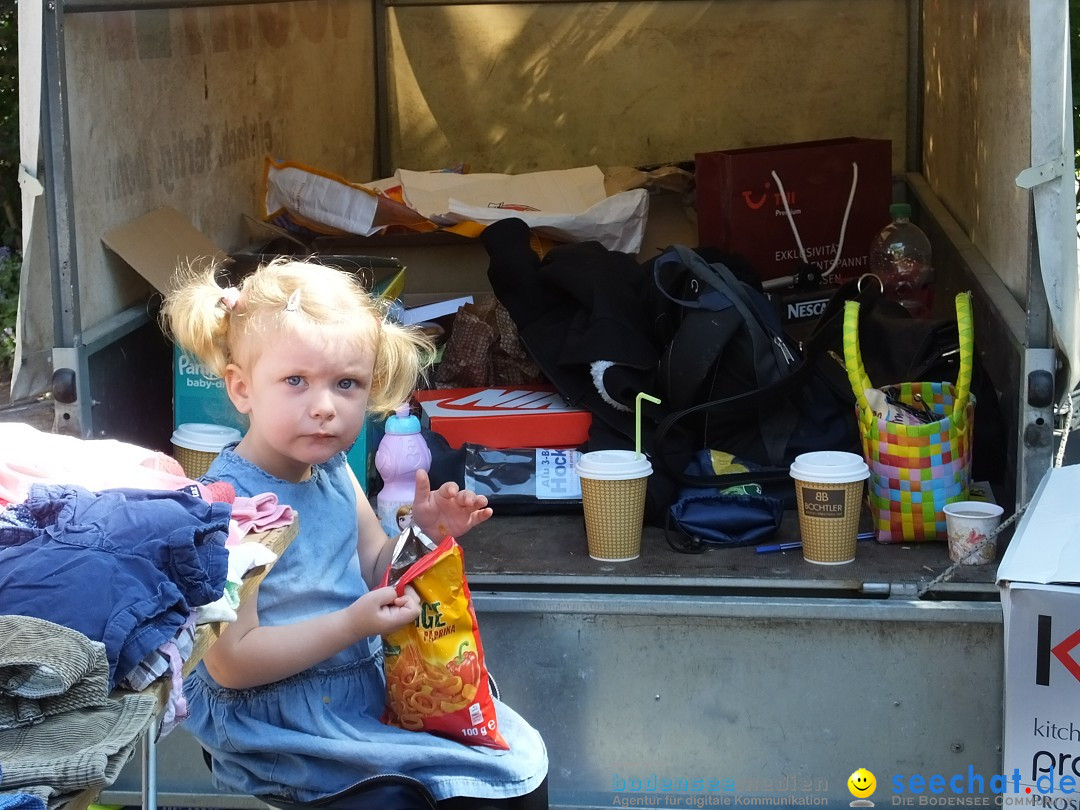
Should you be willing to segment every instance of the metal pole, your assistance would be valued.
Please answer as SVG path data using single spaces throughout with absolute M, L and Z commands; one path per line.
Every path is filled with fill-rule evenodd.
M 64 8 L 62 3 L 51 0 L 45 6 L 43 41 L 43 109 L 45 142 L 45 184 L 50 222 L 49 231 L 53 293 L 54 355 L 54 384 L 58 369 L 67 368 L 65 391 L 56 401 L 56 430 L 85 438 L 89 437 L 91 405 L 88 389 L 87 360 L 82 342 L 82 325 L 79 298 L 79 281 L 74 233 L 74 213 L 69 120 L 68 116 L 65 47 Z

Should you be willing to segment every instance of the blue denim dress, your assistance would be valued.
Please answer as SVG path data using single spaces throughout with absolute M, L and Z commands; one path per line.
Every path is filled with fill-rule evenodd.
M 538 786 L 547 773 L 547 753 L 540 735 L 507 705 L 495 701 L 499 729 L 511 748 L 507 751 L 468 746 L 429 734 L 398 729 L 379 722 L 387 699 L 380 637 L 370 637 L 308 670 L 283 681 L 240 691 L 218 685 L 201 663 L 184 684 L 190 713 L 183 725 L 212 753 L 216 785 L 237 792 L 304 802 L 337 792 L 379 773 L 402 773 L 424 782 L 439 800 L 455 796 L 502 798 L 526 794 Z M 368 590 L 361 573 L 356 552 L 356 504 L 343 453 L 315 469 L 311 478 L 296 485 L 271 476 L 231 451 L 227 448 L 212 465 L 206 478 L 231 482 L 239 495 L 252 496 L 270 491 L 299 514 L 300 533 L 259 586 L 258 611 L 261 626 L 292 623 L 347 606 Z

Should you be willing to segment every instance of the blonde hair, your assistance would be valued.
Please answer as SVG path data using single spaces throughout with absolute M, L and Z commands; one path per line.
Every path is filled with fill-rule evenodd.
M 357 350 L 374 349 L 374 366 L 367 411 L 380 416 L 389 415 L 400 404 L 408 401 L 433 353 L 432 343 L 417 329 L 400 325 L 387 318 L 388 302 L 374 298 L 353 274 L 314 261 L 279 258 L 257 268 L 240 282 L 238 290 L 219 286 L 220 267 L 201 271 L 188 268 L 176 289 L 166 297 L 161 312 L 162 327 L 184 351 L 201 362 L 210 372 L 223 377 L 228 364 L 248 365 L 257 355 L 260 335 L 283 333 L 332 345 L 349 344 Z

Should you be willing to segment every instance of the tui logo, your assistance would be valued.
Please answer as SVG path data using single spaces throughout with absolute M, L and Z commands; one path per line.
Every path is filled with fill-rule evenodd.
M 783 195 L 778 191 L 770 191 L 773 185 L 769 182 L 766 182 L 762 191 L 758 194 L 751 190 L 744 190 L 741 195 L 746 206 L 752 210 L 758 210 L 762 208 L 771 197 L 775 207 L 779 208 L 783 206 L 783 197 L 786 197 L 789 206 L 796 206 L 796 195 L 794 191 L 789 190 Z
M 1074 648 L 1080 646 L 1080 628 L 1055 646 L 1052 645 L 1052 616 L 1038 615 L 1037 634 L 1036 676 L 1035 681 L 1037 685 L 1050 686 L 1050 677 L 1051 655 L 1058 659 L 1079 683 L 1080 681 L 1080 663 L 1070 654 Z

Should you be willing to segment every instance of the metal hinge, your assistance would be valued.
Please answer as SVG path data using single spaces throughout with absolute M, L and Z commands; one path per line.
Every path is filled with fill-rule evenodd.
M 903 599 L 907 600 L 918 599 L 918 590 L 916 584 L 912 583 L 896 583 L 868 582 L 861 585 L 861 593 L 868 595 L 880 595 L 892 599 Z

